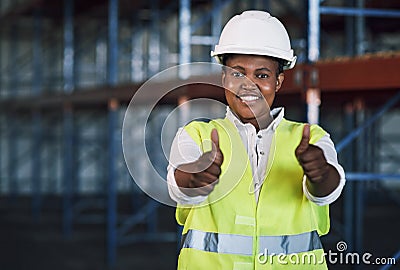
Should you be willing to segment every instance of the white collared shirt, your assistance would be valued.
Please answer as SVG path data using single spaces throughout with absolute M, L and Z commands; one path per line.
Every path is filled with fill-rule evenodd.
M 268 127 L 257 132 L 254 126 L 249 123 L 242 123 L 232 112 L 228 106 L 227 109 L 226 118 L 234 124 L 238 131 L 248 154 L 253 174 L 253 178 L 254 190 L 256 201 L 258 201 L 259 192 L 265 178 L 271 144 L 276 129 L 284 116 L 284 108 L 277 108 L 272 110 L 271 114 L 273 121 Z M 177 133 L 173 141 L 171 148 L 167 177 L 169 193 L 172 199 L 180 204 L 189 204 L 194 205 L 203 202 L 208 196 L 196 196 L 192 197 L 185 194 L 180 190 L 176 183 L 174 175 L 175 169 L 180 165 L 196 161 L 203 153 L 200 148 L 183 128 L 180 128 Z M 306 179 L 303 180 L 303 191 L 306 197 L 311 201 L 319 205 L 325 205 L 334 202 L 341 194 L 345 181 L 345 174 L 337 159 L 337 154 L 329 134 L 327 134 L 314 144 L 322 149 L 328 163 L 335 167 L 340 176 L 340 182 L 337 188 L 330 194 L 324 197 L 314 197 L 308 190 L 306 184 Z

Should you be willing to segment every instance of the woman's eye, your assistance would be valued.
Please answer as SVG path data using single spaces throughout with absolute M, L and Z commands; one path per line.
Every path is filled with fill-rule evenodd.
M 239 77 L 237 78 L 244 77 L 244 74 L 240 72 L 233 72 L 232 75 L 234 77 Z
M 258 77 L 256 78 L 264 79 L 269 78 L 269 75 L 267 74 L 260 74 L 256 76 Z

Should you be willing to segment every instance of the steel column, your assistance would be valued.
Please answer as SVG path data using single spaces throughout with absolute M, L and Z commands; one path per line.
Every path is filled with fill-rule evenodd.
M 1 116 L 0 114 L 0 194 L 3 193 L 3 179 L 4 181 L 3 172 L 3 140 L 4 142 L 6 138 L 4 136 L 5 133 L 4 115 L 3 113 Z M 1 90 L 1 77 L 0 79 L 0 92 Z M 0 100 L 1 98 L 1 93 L 0 95 Z M 1 47 L 0 45 L 0 49 L 1 51 Z M 0 62 L 1 64 L 1 60 L 0 58 Z M 1 39 L 1 35 L 0 37 Z M 1 52 L 0 54 L 1 56 Z
M 106 42 L 101 34 L 97 34 L 100 35 L 97 37 L 96 44 L 96 57 L 95 61 L 96 71 L 96 77 L 97 83 L 102 84 L 104 84 L 106 80 L 106 76 L 107 56 L 107 47 Z
M 42 203 L 41 198 L 41 148 L 42 137 L 41 114 L 39 110 L 34 110 L 32 116 L 32 151 L 31 155 L 32 163 L 31 171 L 32 181 L 32 209 L 33 217 L 35 222 L 39 221 Z M 36 8 L 34 16 L 33 33 L 34 33 L 33 42 L 33 70 L 32 89 L 33 95 L 39 95 L 42 90 L 42 46 L 41 42 L 42 36 L 42 19 L 40 10 Z
M 217 16 L 226 5 L 232 2 L 232 0 L 220 0 L 220 4 L 219 9 L 217 9 L 213 8 L 212 11 L 205 14 L 192 23 L 190 29 L 190 33 L 192 34 L 198 30 L 199 28 L 205 24 L 210 21 L 210 19 Z M 218 35 L 219 37 L 219 32 Z
M 316 88 L 308 88 L 306 92 L 307 113 L 307 122 L 311 124 L 318 124 L 319 122 L 319 115 L 320 111 L 319 109 L 321 102 L 321 93 L 320 89 Z
M 212 16 L 211 23 L 211 35 L 213 38 L 213 42 L 210 49 L 213 50 L 214 50 L 213 45 L 215 45 L 218 41 L 219 37 L 222 27 L 222 16 L 220 16 L 222 8 L 223 2 L 222 4 L 222 0 L 213 0 L 213 8 L 212 13 L 217 12 L 219 12 L 218 13 Z
M 0 42 L 0 101 L 3 97 L 3 89 L 4 91 L 3 84 L 3 69 L 4 71 L 3 64 L 3 42 Z M 0 31 L 0 40 L 5 40 L 4 36 L 3 38 L 4 32 L 4 31 Z M 1 150 L 0 152 L 1 154 Z
M 308 20 L 308 61 L 311 62 L 315 62 L 319 59 L 320 49 L 320 0 L 309 0 L 308 5 L 309 3 Z
M 118 106 L 117 100 L 109 100 L 108 121 L 108 168 L 107 209 L 107 264 L 112 267 L 115 265 L 117 253 L 117 193 L 116 183 L 117 179 L 117 172 L 116 155 L 117 153 L 116 138 L 117 112 Z M 109 0 L 108 21 L 109 21 L 108 38 L 108 75 L 107 80 L 108 84 L 112 86 L 117 84 L 118 80 L 118 4 L 118 0 Z
M 158 151 L 158 142 L 161 142 L 161 138 L 158 137 L 157 128 L 157 122 L 158 118 L 156 116 L 156 112 L 150 116 L 150 117 L 147 123 L 145 133 L 145 144 L 146 150 L 151 161 L 156 171 L 160 172 L 159 168 L 160 162 L 159 164 L 158 153 L 162 153 L 162 151 Z M 143 211 L 146 222 L 147 228 L 147 233 L 152 234 L 156 234 L 157 214 L 157 202 L 151 198 L 146 198 L 147 203 L 145 208 L 139 211 Z
M 319 12 L 320 0 L 309 0 L 308 5 L 309 5 L 308 20 L 308 54 L 307 52 L 308 57 L 307 62 L 312 63 L 316 62 L 319 58 L 320 50 L 320 16 Z M 317 70 L 310 70 L 310 79 L 308 83 L 306 83 L 307 88 L 306 91 L 307 115 L 307 121 L 312 124 L 318 124 L 319 120 L 319 107 L 321 102 L 320 99 L 320 89 L 316 88 L 318 80 L 318 75 L 319 75 Z
M 48 66 L 50 70 L 57 70 L 56 68 L 59 63 L 56 62 L 58 61 L 53 61 L 53 59 L 55 59 L 60 58 L 58 53 L 57 46 L 51 46 L 46 49 L 48 53 L 49 57 L 49 61 L 47 61 L 46 65 Z M 62 88 L 64 92 L 64 81 L 60 82 L 60 80 L 57 76 L 64 76 L 64 74 L 60 75 L 52 74 L 48 76 L 48 83 L 52 85 L 56 85 L 58 86 L 61 82 L 61 86 L 58 88 Z M 58 42 L 60 43 L 59 39 L 56 38 L 55 35 L 51 35 L 48 39 L 49 43 L 51 44 L 55 44 Z M 64 57 L 60 60 L 63 61 L 63 65 L 64 63 Z M 43 63 L 44 62 L 42 58 L 42 65 Z M 54 89 L 51 90 L 54 91 Z
M 152 17 L 150 28 L 149 46 L 148 55 L 149 53 L 148 60 L 148 66 L 149 76 L 153 76 L 160 71 L 160 19 L 159 0 L 151 0 L 150 5 L 151 3 L 151 19 Z
M 360 254 L 363 252 L 363 236 L 364 228 L 363 224 L 364 212 L 364 182 L 357 181 L 355 184 L 354 219 L 355 217 L 354 226 L 354 231 L 352 232 L 354 239 L 354 250 Z M 356 171 L 366 171 L 365 158 L 367 154 L 366 147 L 368 144 L 366 133 L 367 132 L 363 132 L 358 138 L 356 144 L 356 152 L 354 157 L 356 158 L 355 167 Z M 365 122 L 365 104 L 363 100 L 355 100 L 356 118 L 357 126 L 358 126 Z M 359 265 L 354 268 L 359 269 Z
M 222 7 L 222 0 L 213 0 L 213 9 L 212 13 L 216 12 L 218 13 L 213 16 L 212 15 L 211 28 L 211 34 L 213 37 L 218 39 L 219 36 L 222 28 L 222 16 L 220 16 L 221 11 Z
M 260 9 L 264 10 L 268 12 L 270 11 L 271 7 L 270 2 L 272 1 L 268 0 L 262 0 L 260 5 Z
M 11 201 L 15 201 L 18 194 L 18 189 L 17 168 L 18 162 L 17 158 L 18 144 L 18 135 L 17 128 L 18 122 L 17 115 L 14 111 L 7 112 L 8 145 L 8 169 L 9 191 Z M 8 61 L 9 71 L 9 78 L 10 78 L 8 87 L 9 91 L 8 96 L 14 97 L 17 95 L 18 83 L 18 79 L 19 73 L 15 63 L 16 63 L 19 49 L 18 42 L 18 27 L 15 22 L 13 22 L 10 29 L 10 49 Z
M 117 152 L 117 134 L 116 130 L 118 117 L 117 112 L 119 106 L 117 100 L 113 99 L 109 101 L 108 126 L 108 180 L 107 191 L 108 195 L 107 214 L 107 262 L 110 267 L 114 266 L 116 261 L 117 251 L 117 192 L 117 164 L 116 160 Z
M 8 62 L 7 64 L 9 68 L 9 87 L 9 91 L 8 96 L 14 97 L 17 95 L 18 85 L 18 81 L 19 71 L 17 67 L 17 60 L 19 51 L 18 40 L 18 34 L 19 36 L 18 30 L 19 30 L 17 25 L 14 21 L 11 25 L 10 30 L 10 49 L 9 53 Z
M 64 108 L 63 119 L 63 184 L 63 232 L 66 237 L 70 236 L 72 232 L 73 212 L 72 204 L 73 194 L 73 181 L 74 183 L 73 174 L 73 145 L 74 147 L 73 138 L 73 113 L 71 105 L 66 104 Z
M 32 117 L 32 148 L 31 153 L 32 165 L 31 169 L 32 183 L 32 210 L 34 221 L 37 222 L 39 221 L 41 209 L 42 202 L 41 197 L 41 171 L 42 149 L 41 145 L 42 141 L 42 135 L 41 114 L 38 110 L 34 110 Z
M 4 172 L 3 167 L 4 169 L 3 160 L 3 153 L 7 153 L 5 152 L 3 152 L 3 142 L 7 141 L 6 140 L 6 137 L 3 135 L 6 134 L 5 129 L 5 121 L 4 114 L 3 114 L 1 115 L 0 116 L 0 193 L 5 193 L 5 191 L 3 189 L 3 182 L 5 177 L 4 176 Z
M 365 47 L 365 17 L 363 14 L 359 14 L 356 19 L 356 32 L 355 30 L 356 37 L 356 51 L 357 55 L 361 55 L 365 53 L 366 48 Z M 364 0 L 357 0 L 357 8 L 361 9 L 364 8 Z
M 145 70 L 143 57 L 144 53 L 143 46 L 143 25 L 137 21 L 136 15 L 135 13 L 133 20 L 132 27 L 131 52 L 132 50 L 131 61 L 131 80 L 134 82 L 140 82 L 144 80 L 146 72 Z
M 35 10 L 34 18 L 33 31 L 34 35 L 33 40 L 33 70 L 32 91 L 35 96 L 41 93 L 42 87 L 42 58 L 43 60 L 42 51 L 42 41 L 41 43 L 42 35 L 42 18 L 41 13 L 39 9 Z
M 346 47 L 346 55 L 350 56 L 354 56 L 355 54 L 355 37 L 354 39 L 355 34 L 354 21 L 354 17 L 348 16 L 345 19 L 345 31 L 346 41 L 345 39 Z M 349 7 L 353 7 L 354 6 L 355 0 L 349 0 L 348 2 L 347 0 L 347 4 Z
M 8 112 L 7 115 L 7 119 L 6 124 L 7 122 L 8 138 L 8 184 L 10 199 L 12 202 L 16 199 L 18 192 L 17 174 L 16 174 L 18 166 L 17 153 L 18 148 L 17 145 L 17 136 L 18 132 L 16 130 L 16 126 L 18 122 L 15 112 Z
M 118 80 L 118 0 L 109 0 L 108 26 L 108 72 L 107 81 L 109 85 L 113 86 L 117 84 Z
M 72 92 L 75 86 L 74 77 L 74 20 L 73 16 L 74 2 L 73 0 L 65 0 L 64 3 L 64 54 L 63 65 L 64 87 L 64 91 L 70 93 L 68 92 Z
M 154 167 L 160 176 L 165 180 L 167 176 L 165 168 L 167 167 L 168 163 L 164 155 L 161 142 L 162 142 L 162 129 L 166 119 L 166 115 L 161 111 L 153 116 L 149 124 L 150 129 L 149 132 L 146 132 L 146 144 L 150 158 L 153 162 Z M 148 219 L 147 217 L 148 225 L 148 233 L 157 233 L 158 214 L 156 210 L 160 204 L 158 201 L 151 199 L 150 203 L 154 209 L 148 209 Z
M 343 191 L 344 200 L 343 211 L 344 215 L 343 219 L 344 227 L 344 238 L 347 244 L 349 251 L 353 251 L 354 245 L 354 234 L 353 236 L 354 228 L 354 194 L 355 190 L 353 182 L 347 182 L 346 187 Z M 345 108 L 345 117 L 344 122 L 345 130 L 349 131 L 353 129 L 355 124 L 354 121 L 354 106 L 352 103 L 348 103 Z M 354 168 L 354 149 L 353 145 L 348 145 L 343 156 L 345 160 L 343 164 L 346 171 L 352 171 Z
M 179 65 L 183 64 L 190 63 L 191 59 L 191 5 L 190 0 L 180 0 L 179 15 L 179 23 L 178 27 L 179 31 Z M 190 70 L 186 68 L 182 67 L 179 70 L 179 75 L 181 79 L 189 78 L 190 74 Z

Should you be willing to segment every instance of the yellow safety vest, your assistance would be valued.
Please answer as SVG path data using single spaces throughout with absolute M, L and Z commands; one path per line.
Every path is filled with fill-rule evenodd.
M 329 232 L 329 206 L 319 206 L 311 202 L 305 197 L 302 188 L 303 171 L 295 156 L 295 150 L 301 140 L 304 124 L 293 122 L 283 119 L 276 129 L 269 156 L 266 176 L 259 194 L 259 199 L 257 204 L 254 195 L 254 186 L 252 178 L 252 171 L 247 153 L 235 126 L 227 118 L 214 120 L 208 123 L 195 121 L 184 128 L 204 152 L 211 150 L 210 135 L 212 128 L 218 129 L 220 147 L 224 157 L 219 183 L 202 204 L 195 206 L 178 206 L 176 212 L 177 223 L 184 225 L 182 236 L 182 248 L 179 256 L 178 269 L 199 270 L 206 269 L 211 270 L 290 269 L 298 269 L 307 270 L 327 268 L 319 236 Z M 318 126 L 311 125 L 310 143 L 313 144 L 327 133 Z

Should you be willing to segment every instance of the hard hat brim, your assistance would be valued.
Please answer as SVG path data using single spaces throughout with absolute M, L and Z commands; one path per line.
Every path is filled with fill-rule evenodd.
M 234 46 L 227 46 L 215 45 L 215 51 L 211 51 L 211 56 L 215 58 L 218 62 L 218 63 L 222 64 L 221 60 L 221 56 L 225 54 L 238 54 L 255 55 L 259 55 L 272 57 L 284 60 L 285 62 L 284 67 L 285 71 L 294 67 L 297 59 L 297 57 L 293 55 L 293 50 L 288 51 L 284 51 L 276 48 L 264 48 L 262 49 L 258 48 L 254 48 L 248 47 L 246 48 Z

